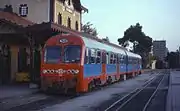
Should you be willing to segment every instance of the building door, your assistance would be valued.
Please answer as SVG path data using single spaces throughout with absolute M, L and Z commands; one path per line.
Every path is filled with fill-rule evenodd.
M 10 47 L 7 45 L 1 45 L 0 48 L 0 83 L 1 85 L 10 83 L 11 81 L 11 58 Z
M 33 64 L 34 68 L 34 81 L 38 84 L 40 84 L 40 73 L 41 59 L 41 54 L 39 50 L 35 49 L 34 54 L 34 63 L 33 61 L 34 65 Z

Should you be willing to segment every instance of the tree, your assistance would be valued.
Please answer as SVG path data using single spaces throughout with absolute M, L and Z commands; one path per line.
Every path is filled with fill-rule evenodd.
M 82 32 L 84 32 L 97 37 L 98 34 L 96 28 L 92 28 L 92 25 L 94 25 L 89 22 L 85 23 L 87 24 L 82 25 Z
M 110 42 L 109 37 L 106 36 L 106 38 L 102 38 L 103 41 Z
M 169 67 L 170 68 L 180 68 L 179 57 L 180 56 L 178 52 L 171 52 L 167 54 L 166 61 L 168 61 Z
M 146 66 L 149 59 L 148 58 L 149 53 L 151 50 L 152 42 L 152 38 L 146 35 L 142 30 L 142 26 L 138 23 L 135 23 L 137 24 L 133 26 L 132 24 L 124 33 L 124 36 L 123 37 L 118 39 L 119 44 L 124 47 L 130 46 L 129 45 L 130 42 L 133 43 L 133 52 L 141 55 L 142 57 L 143 63 L 143 67 L 145 67 Z

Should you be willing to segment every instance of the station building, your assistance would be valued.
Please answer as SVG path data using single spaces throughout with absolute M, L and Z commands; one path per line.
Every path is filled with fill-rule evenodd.
M 80 0 L 0 0 L 0 84 L 7 84 L 22 80 L 27 81 L 31 80 L 32 81 L 39 81 L 40 77 L 40 69 L 41 49 L 48 38 L 56 34 L 67 32 L 65 33 L 79 33 L 81 30 L 82 14 L 89 11 L 88 9 L 82 6 Z

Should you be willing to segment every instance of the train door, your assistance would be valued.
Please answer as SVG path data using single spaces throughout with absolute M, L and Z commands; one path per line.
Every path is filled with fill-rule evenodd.
M 129 60 L 128 56 L 125 56 L 126 66 L 126 73 L 130 72 L 129 71 L 128 68 L 129 64 Z
M 118 54 L 115 54 L 115 62 L 117 70 L 116 78 L 114 79 L 119 80 L 120 78 L 120 67 Z
M 106 60 L 107 60 L 106 56 L 106 52 L 107 51 L 103 50 L 101 51 L 102 55 L 101 58 L 102 56 L 102 72 L 103 78 L 102 76 L 103 82 L 102 84 L 106 82 L 106 75 L 107 77 L 106 72 Z

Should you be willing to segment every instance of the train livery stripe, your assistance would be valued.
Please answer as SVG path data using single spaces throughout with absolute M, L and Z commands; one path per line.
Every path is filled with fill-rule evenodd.
M 128 64 L 128 72 L 132 72 L 133 70 L 133 65 L 132 64 Z
M 106 73 L 109 74 L 117 73 L 117 65 L 115 64 L 107 64 L 106 67 Z
M 122 64 L 118 67 L 120 67 L 120 73 L 126 73 L 126 64 Z
M 100 76 L 98 75 L 102 74 L 102 65 L 100 64 L 84 64 L 84 77 L 96 76 Z

